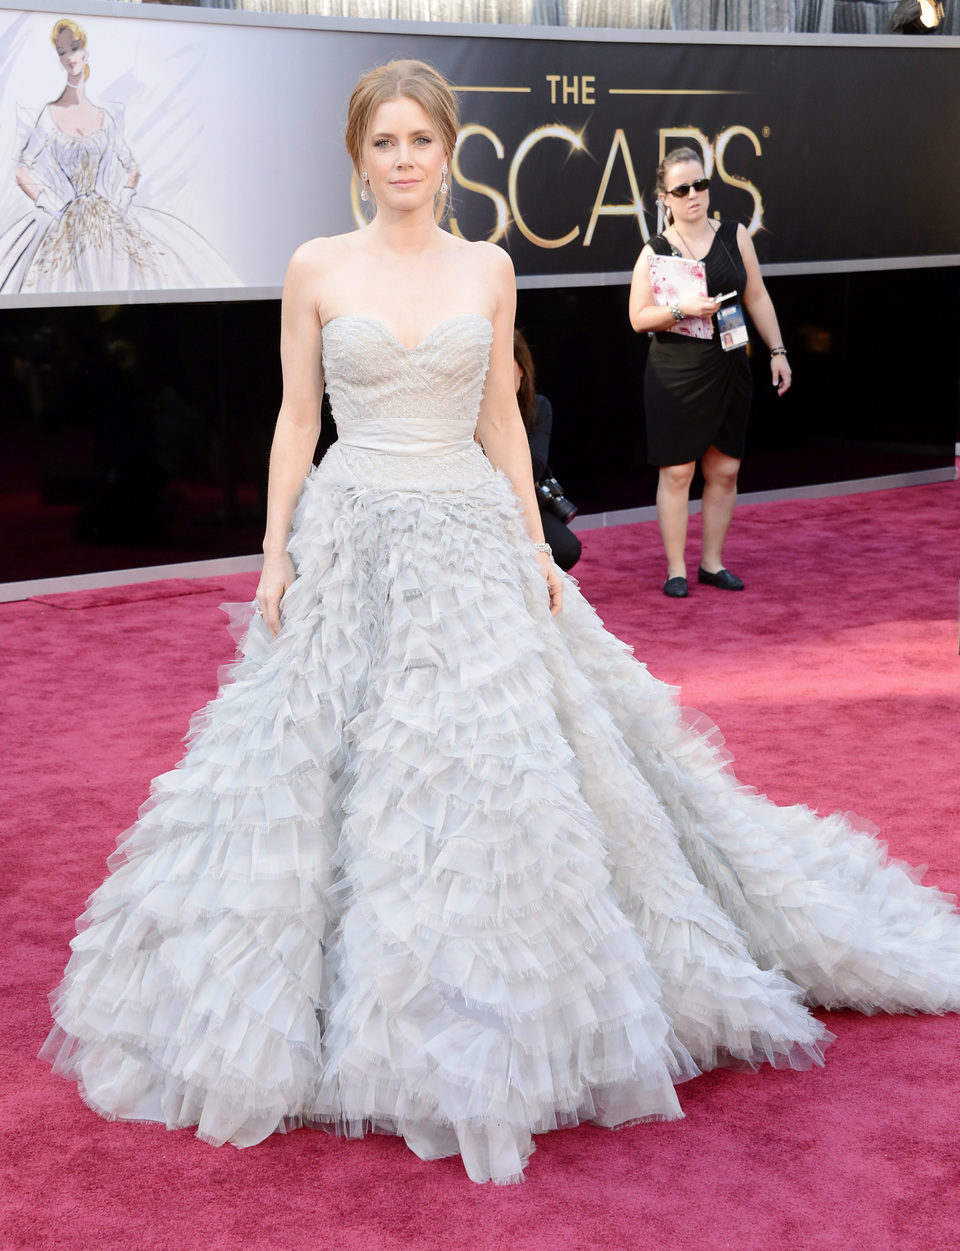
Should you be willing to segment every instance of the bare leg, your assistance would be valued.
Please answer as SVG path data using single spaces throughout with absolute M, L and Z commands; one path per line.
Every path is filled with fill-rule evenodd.
M 702 500 L 702 554 L 701 565 L 708 573 L 716 573 L 723 568 L 723 546 L 731 521 L 737 497 L 737 477 L 740 465 L 740 460 L 721 453 L 716 447 L 711 446 L 700 460 L 705 482 Z
M 685 556 L 688 516 L 689 492 L 695 469 L 696 461 L 680 465 L 660 467 L 657 497 L 657 515 L 668 564 L 668 578 L 686 575 Z

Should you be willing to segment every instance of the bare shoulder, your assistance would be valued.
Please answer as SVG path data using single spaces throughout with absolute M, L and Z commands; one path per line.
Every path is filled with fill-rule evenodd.
M 328 319 L 326 306 L 331 288 L 335 288 L 340 274 L 349 269 L 351 259 L 357 251 L 356 231 L 346 234 L 312 239 L 300 245 L 294 253 L 289 263 L 284 284 L 284 299 L 294 304 L 313 308 L 322 322 Z
M 290 273 L 322 272 L 345 257 L 352 249 L 352 237 L 356 232 L 341 235 L 315 238 L 300 245 L 294 252 L 289 265 Z
M 736 237 L 738 245 L 742 248 L 746 245 L 753 249 L 752 239 L 746 226 L 741 222 L 737 222 L 736 227 Z
M 508 253 L 500 246 L 483 240 L 471 242 L 456 240 L 470 250 L 475 264 L 482 268 L 500 280 L 514 280 L 514 268 L 512 260 Z
M 744 261 L 753 262 L 757 261 L 755 248 L 750 234 L 746 227 L 743 223 L 737 223 L 736 238 L 737 244 Z
M 515 299 L 516 279 L 512 259 L 504 249 L 486 241 L 469 241 L 453 239 L 462 258 L 464 277 L 468 276 L 477 287 L 490 293 L 498 306 L 507 294 Z

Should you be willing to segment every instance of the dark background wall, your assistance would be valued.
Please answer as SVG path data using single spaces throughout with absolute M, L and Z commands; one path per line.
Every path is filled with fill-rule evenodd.
M 4 530 L 0 582 L 257 552 L 262 532 L 267 452 L 280 396 L 277 301 L 212 304 L 169 304 L 2 311 L 0 315 L 0 517 Z M 795 374 L 793 392 L 779 401 L 770 391 L 766 351 L 758 343 L 754 411 L 741 488 L 753 491 L 952 466 L 957 435 L 960 316 L 955 297 L 960 275 L 956 267 L 768 279 Z M 550 397 L 556 410 L 552 466 L 583 515 L 653 503 L 657 472 L 646 464 L 641 384 L 647 344 L 629 329 L 625 286 L 521 291 L 517 317 L 534 349 L 539 389 Z M 334 434 L 327 420 L 321 450 Z

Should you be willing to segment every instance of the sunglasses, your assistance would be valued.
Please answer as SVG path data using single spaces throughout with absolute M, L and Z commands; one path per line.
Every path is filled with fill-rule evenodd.
M 691 189 L 697 192 L 702 192 L 708 189 L 710 180 L 705 177 L 693 181 L 692 183 L 682 183 L 667 191 L 666 194 L 675 196 L 679 198 L 683 198 L 687 196 Z

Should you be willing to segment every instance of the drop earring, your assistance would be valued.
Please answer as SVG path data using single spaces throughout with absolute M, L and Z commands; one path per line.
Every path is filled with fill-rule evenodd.
M 446 178 L 448 170 L 447 162 L 444 162 L 442 169 L 442 181 L 439 190 L 441 196 L 446 196 L 449 190 Z
M 365 169 L 361 174 L 361 176 L 363 185 L 362 185 L 359 196 L 360 200 L 365 203 L 369 201 L 370 197 L 367 190 L 366 185 L 368 181 L 368 175 Z

